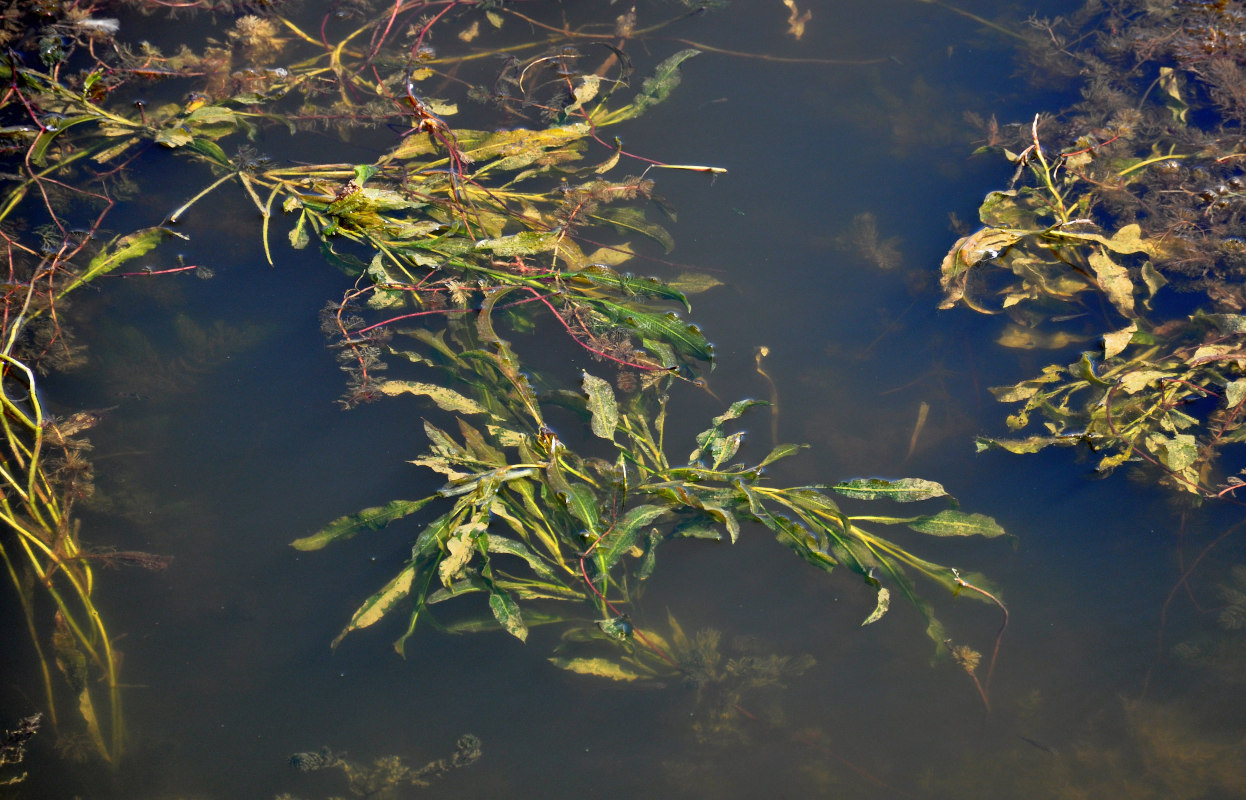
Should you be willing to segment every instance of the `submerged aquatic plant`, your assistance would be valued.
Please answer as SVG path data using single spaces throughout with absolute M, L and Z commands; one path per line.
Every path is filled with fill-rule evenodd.
M 1024 438 L 981 437 L 977 444 L 1026 454 L 1051 446 L 1087 445 L 1101 456 L 1095 469 L 1105 474 L 1128 462 L 1150 464 L 1159 482 L 1197 497 L 1231 496 L 1244 482 L 1231 472 L 1241 467 L 1243 400 L 1246 396 L 1246 300 L 1241 293 L 1244 182 L 1237 167 L 1240 146 L 1221 127 L 1234 121 L 1235 106 L 1223 98 L 1234 84 L 1220 56 L 1197 57 L 1189 40 L 1207 9 L 1191 3 L 1127 15 L 1124 4 L 1086 12 L 1107 15 L 1114 24 L 1082 50 L 1060 49 L 1060 58 L 1080 65 L 1092 77 L 1084 91 L 1086 98 L 1062 124 L 1041 115 L 1025 125 L 994 127 L 990 150 L 1001 150 L 1017 169 L 1007 189 L 989 193 L 979 211 L 982 227 L 957 241 L 942 263 L 943 309 L 962 304 L 980 313 L 1006 315 L 1011 321 L 998 343 L 1020 349 L 1062 349 L 1092 339 L 1100 343 L 1071 363 L 1054 363 L 1032 378 L 991 390 L 997 400 L 1019 405 L 1006 424 Z M 1198 294 L 1194 313 L 1173 315 L 1166 291 Z M 1139 56 L 1142 64 L 1124 73 L 1114 66 L 1122 47 Z
M 418 768 L 409 767 L 396 755 L 377 758 L 368 766 L 347 759 L 343 753 L 336 753 L 326 747 L 314 752 L 302 752 L 291 755 L 289 762 L 291 766 L 302 772 L 326 770 L 341 770 L 348 782 L 348 788 L 352 796 L 368 798 L 387 798 L 404 796 L 403 790 L 429 787 L 433 779 L 439 778 L 452 771 L 474 764 L 482 755 L 480 739 L 469 733 L 459 737 L 454 754 L 434 760 Z M 281 793 L 276 800 L 295 800 L 295 795 Z
M 425 420 L 431 450 L 413 462 L 443 474 L 449 482 L 436 494 L 365 510 L 337 520 L 318 533 L 292 543 L 298 549 L 313 550 L 422 511 L 430 505 L 450 506 L 422 529 L 402 570 L 359 608 L 335 641 L 397 613 L 406 617 L 406 630 L 394 644 L 399 653 L 435 605 L 465 594 L 485 594 L 494 624 L 526 640 L 530 622 L 561 622 L 618 646 L 626 666 L 603 667 L 593 658 L 558 657 L 557 666 L 630 680 L 686 668 L 652 634 L 631 623 L 629 607 L 654 567 L 658 546 L 674 537 L 737 541 L 747 523 L 760 523 L 805 561 L 826 571 L 843 564 L 876 589 L 877 606 L 862 624 L 874 623 L 888 611 L 893 588 L 912 600 L 927 621 L 927 633 L 940 648 L 947 637 L 931 606 L 917 592 L 910 570 L 954 592 L 984 581 L 922 559 L 862 525 L 899 523 L 935 536 L 1003 535 L 993 519 L 952 509 L 909 517 L 851 515 L 841 510 L 826 490 L 861 500 L 921 501 L 947 496 L 942 486 L 930 481 L 861 479 L 825 486 L 773 487 L 764 478 L 765 467 L 800 450 L 799 445 L 780 445 L 751 463 L 738 459 L 745 434 L 730 431 L 730 424 L 761 401 L 737 401 L 698 436 L 686 461 L 672 461 L 667 454 L 666 395 L 675 376 L 619 400 L 609 382 L 584 371 L 580 391 L 537 392 L 509 344 L 494 329 L 493 315 L 508 292 L 498 291 L 471 323 L 456 316 L 444 333 L 415 328 L 409 333 L 428 348 L 424 353 L 390 348 L 392 355 L 442 372 L 436 381 L 387 381 L 379 386 L 383 394 L 421 394 L 456 416 L 457 437 Z M 578 412 L 609 449 L 609 457 L 579 455 L 546 421 L 545 408 L 552 403 Z
M 288 220 L 288 245 L 303 252 L 317 242 L 322 258 L 358 279 L 357 287 L 328 309 L 323 320 L 350 378 L 345 406 L 403 393 L 424 397 L 456 417 L 457 436 L 427 422 L 431 448 L 418 462 L 446 475 L 449 484 L 435 495 L 358 513 L 297 544 L 310 550 L 429 507 L 439 508 L 396 577 L 360 607 L 341 635 L 373 624 L 408 604 L 400 650 L 431 606 L 462 594 L 484 594 L 494 624 L 523 639 L 531 623 L 556 620 L 590 630 L 630 665 L 679 662 L 632 625 L 626 611 L 663 541 L 673 537 L 737 538 L 750 522 L 765 526 L 802 558 L 825 571 L 843 563 L 876 590 L 875 622 L 898 590 L 917 604 L 938 647 L 946 638 L 931 606 L 916 592 L 916 573 L 955 593 L 985 582 L 922 559 L 861 525 L 903 524 L 930 535 L 1001 535 L 993 520 L 951 509 L 908 517 L 852 515 L 840 509 L 830 491 L 858 499 L 926 500 L 946 495 L 934 482 L 859 480 L 832 485 L 771 486 L 762 470 L 799 449 L 791 444 L 739 462 L 743 433 L 728 429 L 755 401 L 735 402 L 697 438 L 688 459 L 670 460 L 665 431 L 667 393 L 691 385 L 715 354 L 703 331 L 678 316 L 691 310 L 687 295 L 712 283 L 700 275 L 664 282 L 618 269 L 645 249 L 672 247 L 653 180 L 663 169 L 713 177 L 722 168 L 657 162 L 631 153 L 603 130 L 633 119 L 670 96 L 697 47 L 673 51 L 634 89 L 626 45 L 698 10 L 645 27 L 625 13 L 610 34 L 546 25 L 504 4 L 412 2 L 375 12 L 337 39 L 308 33 L 268 3 L 254 3 L 221 41 L 167 55 L 148 43 L 124 44 L 111 20 L 60 7 L 27 35 L 5 28 L 12 49 L 0 61 L 7 156 L 14 179 L 0 202 L 0 233 L 9 248 L 3 319 L 4 537 L 0 553 L 19 593 L 43 669 L 49 715 L 56 722 L 51 663 L 64 671 L 93 748 L 115 761 L 124 743 L 117 654 L 92 600 L 95 564 L 147 559 L 83 548 L 70 508 L 90 488 L 80 433 L 88 418 L 50 421 L 40 402 L 36 372 L 83 355 L 64 324 L 68 295 L 109 275 L 159 275 L 204 269 L 186 266 L 118 272 L 179 234 L 172 228 L 221 187 L 237 187 L 258 212 L 266 255 L 272 262 L 275 220 Z M 470 86 L 462 100 L 489 104 L 504 116 L 495 131 L 450 125 L 459 105 L 433 93 L 471 82 L 459 72 L 490 50 L 441 57 L 429 45 L 431 31 L 469 18 L 485 31 L 515 19 L 554 35 L 514 46 L 495 76 Z M 392 147 L 373 162 L 291 165 L 234 142 L 265 129 L 329 128 L 342 133 L 389 123 L 405 127 Z M 127 168 L 141 158 L 168 158 L 211 171 L 203 186 L 159 224 L 107 239 L 103 222 L 116 203 L 142 192 Z M 613 383 L 585 372 L 578 388 L 537 392 L 515 351 L 493 326 L 504 318 L 518 332 L 545 325 L 618 373 Z M 577 452 L 545 420 L 551 402 L 580 413 L 611 459 Z M 159 80 L 192 90 L 178 102 L 136 102 L 125 90 Z M 437 382 L 380 378 L 388 360 L 435 370 Z M 56 606 L 51 621 L 36 616 L 36 588 Z M 99 677 L 109 698 L 106 722 L 92 691 Z M 401 347 L 392 340 L 407 333 L 423 346 Z M 545 611 L 571 601 L 574 612 Z
M 42 714 L 36 714 L 21 720 L 16 728 L 6 731 L 0 741 L 0 769 L 21 764 L 25 757 L 25 749 L 28 742 L 38 731 L 42 718 Z M 6 786 L 16 784 L 25 780 L 27 773 L 23 773 L 19 775 L 6 775 L 0 776 L 0 786 Z

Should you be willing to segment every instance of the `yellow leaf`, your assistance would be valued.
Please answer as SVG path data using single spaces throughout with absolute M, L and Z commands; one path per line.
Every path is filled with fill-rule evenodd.
M 377 384 L 376 389 L 382 393 L 391 396 L 407 393 L 429 397 L 443 410 L 459 413 L 476 414 L 488 413 L 486 409 L 475 401 L 449 388 L 421 382 L 393 380 Z
M 1134 333 L 1137 331 L 1137 322 L 1131 322 L 1131 324 L 1125 328 L 1114 332 L 1108 333 L 1103 336 L 1104 342 L 1105 358 L 1111 358 L 1123 351 L 1130 343 Z
M 1133 394 L 1140 391 L 1152 382 L 1165 376 L 1166 372 L 1155 370 L 1136 370 L 1125 374 L 1119 380 L 1119 385 L 1122 390 L 1128 394 Z
M 996 341 L 1002 346 L 1017 349 L 1061 349 L 1073 343 L 1085 341 L 1088 337 L 1075 335 L 1065 332 L 1056 332 L 1048 334 L 1014 324 L 1010 324 Z
M 603 658 L 571 658 L 553 657 L 548 660 L 559 668 L 580 674 L 592 675 L 618 681 L 630 682 L 641 679 L 646 676 Z
M 1098 252 L 1091 254 L 1088 261 L 1095 273 L 1098 286 L 1122 315 L 1131 318 L 1136 316 L 1133 293 L 1133 285 L 1125 268 L 1117 264 L 1107 255 L 1106 251 L 1101 248 Z
M 85 722 L 89 738 L 91 742 L 105 761 L 111 762 L 111 758 L 102 736 L 97 716 L 88 690 L 84 688 L 79 695 L 79 711 Z
M 406 567 L 377 593 L 373 595 L 358 609 L 350 622 L 330 644 L 334 649 L 349 632 L 371 626 L 381 619 L 393 606 L 409 594 L 415 575 L 415 565 L 411 564 Z

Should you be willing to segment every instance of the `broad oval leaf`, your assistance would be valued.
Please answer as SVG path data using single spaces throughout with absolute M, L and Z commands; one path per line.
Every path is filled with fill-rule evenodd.
M 919 518 L 907 523 L 908 527 L 923 533 L 938 536 L 965 536 L 978 535 L 990 538 L 1006 535 L 1004 529 L 991 517 L 977 513 L 971 514 L 953 509 L 948 509 L 933 515 Z
M 1120 313 L 1128 319 L 1136 316 L 1133 293 L 1134 288 L 1127 269 L 1116 263 L 1102 249 L 1088 257 L 1088 263 L 1095 273 L 1097 284 Z
M 587 406 L 591 416 L 591 428 L 593 433 L 600 438 L 614 441 L 615 431 L 619 422 L 619 413 L 611 384 L 584 371 L 582 375 L 582 386 L 588 398 Z
M 626 552 L 636 545 L 642 529 L 671 509 L 663 506 L 647 504 L 632 508 L 616 523 L 606 538 L 606 547 L 603 555 L 605 571 L 610 571 Z
M 508 633 L 525 642 L 528 635 L 528 629 L 522 617 L 519 607 L 512 597 L 507 593 L 498 591 L 490 594 L 489 605 L 496 619 Z

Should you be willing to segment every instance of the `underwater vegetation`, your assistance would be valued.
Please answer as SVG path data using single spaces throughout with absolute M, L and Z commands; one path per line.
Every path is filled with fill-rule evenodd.
M 957 241 L 941 264 L 942 308 L 961 306 L 1008 319 L 998 341 L 1011 348 L 1063 350 L 1080 341 L 1098 342 L 1071 363 L 1056 362 L 1026 380 L 991 390 L 997 400 L 1015 406 L 1006 423 L 1014 437 L 979 437 L 977 446 L 1027 454 L 1053 446 L 1083 446 L 1096 455 L 1095 472 L 1106 474 L 1125 464 L 1136 465 L 1159 483 L 1197 498 L 1233 498 L 1241 484 L 1243 427 L 1245 299 L 1242 295 L 1245 179 L 1240 135 L 1246 92 L 1241 66 L 1242 10 L 1233 2 L 1155 4 L 1110 2 L 1090 4 L 1069 19 L 1033 20 L 1029 53 L 1039 75 L 1078 76 L 1084 99 L 1057 116 L 1041 114 L 1025 122 L 1001 126 L 991 119 L 984 151 L 1000 153 L 1016 166 L 1008 187 L 989 193 L 979 211 L 981 227 Z
M 49 419 L 40 407 L 37 373 L 102 355 L 74 337 L 71 298 L 109 275 L 149 281 L 211 268 L 157 257 L 163 244 L 184 239 L 176 224 L 192 215 L 206 215 L 226 187 L 253 207 L 267 261 L 277 252 L 328 264 L 356 282 L 322 310 L 321 325 L 347 377 L 344 408 L 401 395 L 418 397 L 429 448 L 413 462 L 446 478 L 440 492 L 346 515 L 294 546 L 311 551 L 410 516 L 420 519 L 406 563 L 351 616 L 336 640 L 389 619 L 402 624 L 395 646 L 400 653 L 439 604 L 466 595 L 484 614 L 446 626 L 458 631 L 501 629 L 522 640 L 534 624 L 558 624 L 564 632 L 555 665 L 622 680 L 700 675 L 703 683 L 772 681 L 804 663 L 737 659 L 725 672 L 704 663 L 713 648 L 635 626 L 630 617 L 663 542 L 683 538 L 731 541 L 763 530 L 818 570 L 848 569 L 875 592 L 875 608 L 860 610 L 864 625 L 882 620 L 897 593 L 916 607 L 938 652 L 957 646 L 918 583 L 1005 608 L 984 576 L 925 560 L 877 531 L 898 524 L 932 537 L 1002 536 L 993 519 L 960 510 L 934 480 L 866 478 L 776 487 L 765 469 L 802 449 L 790 443 L 752 454 L 736 421 L 759 401 L 731 403 L 699 435 L 667 431 L 669 397 L 698 389 L 715 356 L 706 332 L 686 320 L 692 295 L 718 282 L 696 272 L 645 278 L 622 267 L 670 251 L 673 211 L 657 193 L 657 178 L 712 179 L 723 167 L 666 163 L 630 152 L 606 130 L 632 122 L 676 92 L 684 65 L 712 47 L 680 38 L 641 73 L 628 47 L 710 8 L 707 2 L 661 8 L 669 16 L 648 24 L 622 8 L 610 25 L 541 22 L 514 4 L 412 0 L 379 10 L 348 2 L 313 31 L 273 3 L 132 3 L 146 14 L 238 13 L 224 33 L 196 49 L 127 41 L 104 7 L 40 2 L 14 5 L 0 18 L 3 154 L 12 177 L 0 202 L 0 226 L 10 265 L 3 296 L 4 558 L 43 670 L 48 717 L 59 728 L 51 663 L 62 671 L 86 742 L 114 762 L 124 749 L 117 653 L 92 598 L 94 562 L 164 565 L 151 554 L 92 552 L 82 546 L 71 506 L 90 493 L 91 469 L 80 434 L 94 418 Z M 169 392 L 262 334 L 179 321 L 174 335 L 185 354 L 169 360 L 136 338 L 132 351 L 150 351 L 151 363 L 125 392 Z M 261 152 L 256 145 L 266 130 L 382 139 L 380 156 L 362 163 L 303 163 Z M 147 226 L 117 234 L 105 225 L 115 207 L 143 196 L 141 166 L 155 163 L 184 175 L 189 199 Z M 532 369 L 522 346 L 558 338 L 593 369 Z M 858 502 L 948 503 L 911 514 L 856 514 L 842 510 L 835 496 Z M 884 267 L 898 256 L 863 217 L 855 242 Z M 812 13 L 787 3 L 789 34 L 799 40 Z M 495 48 L 490 37 L 516 26 L 539 35 Z M 108 697 L 106 721 L 94 695 L 102 684 Z M 35 595 L 49 597 L 57 611 L 44 615 Z M 978 691 L 988 701 L 990 666 Z M 486 123 L 455 125 L 456 114 Z
M 383 756 L 366 765 L 351 761 L 342 753 L 336 753 L 326 747 L 314 752 L 300 752 L 290 756 L 290 765 L 301 772 L 312 772 L 324 770 L 340 770 L 346 779 L 350 796 L 366 798 L 394 798 L 407 796 L 407 789 L 431 787 L 432 781 L 452 771 L 474 764 L 482 756 L 481 741 L 473 734 L 463 734 L 456 743 L 456 749 L 451 755 L 431 761 L 418 768 L 408 767 L 399 756 Z M 298 800 L 294 794 L 280 794 L 275 800 Z
M 1080 728 L 1055 747 L 1048 742 L 1013 735 L 1014 742 L 990 758 L 967 754 L 962 762 L 934 768 L 921 787 L 937 796 L 955 793 L 976 797 L 1007 795 L 1021 789 L 1026 797 L 1060 800 L 1078 800 L 1106 795 L 1145 798 L 1175 798 L 1238 797 L 1246 790 L 1246 770 L 1240 757 L 1242 742 L 1240 734 L 1206 729 L 1181 703 L 1123 700 L 1110 709 L 1090 716 Z
M 28 742 L 37 732 L 42 719 L 42 714 L 36 714 L 29 717 L 22 719 L 14 729 L 6 731 L 0 741 L 0 769 L 11 767 L 21 764 L 25 758 L 25 749 Z M 20 783 L 28 776 L 25 772 L 15 775 L 10 772 L 0 776 L 0 786 L 7 786 Z

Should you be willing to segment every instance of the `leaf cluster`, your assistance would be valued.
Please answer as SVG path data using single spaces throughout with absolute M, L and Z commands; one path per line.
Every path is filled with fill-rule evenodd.
M 740 460 L 744 433 L 730 428 L 749 409 L 764 403 L 737 401 L 700 434 L 685 461 L 670 461 L 665 442 L 665 395 L 657 388 L 619 399 L 609 383 L 585 371 L 579 393 L 557 391 L 538 395 L 510 347 L 482 317 L 476 324 L 456 323 L 451 338 L 425 330 L 414 334 L 431 349 L 405 358 L 443 372 L 442 380 L 399 383 L 402 391 L 423 395 L 455 416 L 456 433 L 424 421 L 431 448 L 413 463 L 440 472 L 448 481 L 436 494 L 416 500 L 400 500 L 336 520 L 320 532 L 292 543 L 297 548 L 311 551 L 430 508 L 450 507 L 422 526 L 401 571 L 359 607 L 335 641 L 393 615 L 403 617 L 407 627 L 394 645 L 400 651 L 434 606 L 465 594 L 485 595 L 493 624 L 524 640 L 531 624 L 559 622 L 616 645 L 653 671 L 655 654 L 669 666 L 680 663 L 646 633 L 634 631 L 628 609 L 654 568 L 659 546 L 678 537 L 735 542 L 748 524 L 760 524 L 805 561 L 827 572 L 842 564 L 877 590 L 877 607 L 863 625 L 879 620 L 888 609 L 892 589 L 912 599 L 925 617 L 930 637 L 941 646 L 946 637 L 929 604 L 918 595 L 912 572 L 955 592 L 960 588 L 957 571 L 925 560 L 862 526 L 900 524 L 934 536 L 1002 535 L 992 519 L 951 509 L 910 517 L 852 515 L 840 509 L 827 490 L 859 500 L 922 501 L 947 495 L 941 486 L 930 481 L 861 479 L 828 486 L 773 487 L 764 478 L 765 467 L 800 450 L 797 445 L 781 445 L 757 460 Z M 550 403 L 579 412 L 597 440 L 612 447 L 612 458 L 582 456 L 560 439 L 545 418 Z M 587 662 L 564 656 L 558 665 L 583 671 Z
M 1039 350 L 1097 341 L 1072 364 L 1049 364 L 1038 376 L 991 390 L 998 400 L 1019 405 L 1006 423 L 1021 439 L 981 438 L 978 445 L 1028 454 L 1049 446 L 1083 444 L 1100 454 L 1096 468 L 1104 474 L 1129 461 L 1148 466 L 1155 480 L 1201 498 L 1232 494 L 1242 479 L 1222 475 L 1242 465 L 1222 458 L 1239 440 L 1242 367 L 1239 317 L 1246 304 L 1241 288 L 1246 272 L 1246 178 L 1239 169 L 1241 106 L 1232 98 L 1246 83 L 1221 43 L 1246 34 L 1241 11 L 1231 4 L 1181 4 L 1162 6 L 1110 3 L 1087 5 L 1078 24 L 1102 26 L 1096 36 L 1074 39 L 1071 21 L 1038 21 L 1056 63 L 1075 64 L 1085 77 L 1084 100 L 1056 117 L 1039 116 L 1026 125 L 992 126 L 987 150 L 1000 151 L 1016 168 L 1008 188 L 988 194 L 979 210 L 981 227 L 956 241 L 941 265 L 942 309 L 960 305 L 1011 319 L 997 341 L 1006 347 Z M 1172 291 L 1193 295 L 1194 314 L 1170 312 Z

